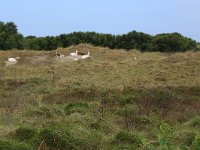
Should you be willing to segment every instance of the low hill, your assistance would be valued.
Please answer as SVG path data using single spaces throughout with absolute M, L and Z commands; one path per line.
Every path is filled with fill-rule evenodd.
M 103 86 L 103 88 L 119 88 L 124 85 L 129 86 L 136 86 L 140 84 L 147 87 L 172 86 L 182 86 L 191 87 L 200 85 L 200 80 L 199 76 L 200 70 L 200 52 L 171 53 L 162 53 L 156 52 L 150 53 L 142 53 L 135 50 L 128 51 L 122 50 L 111 50 L 107 48 L 96 47 L 82 44 L 84 45 L 73 46 L 64 49 L 62 48 L 55 50 L 60 53 L 66 55 L 77 50 L 85 52 L 90 51 L 92 56 L 90 59 L 86 60 L 67 62 L 63 60 L 54 60 L 55 51 L 50 52 L 42 51 L 17 51 L 0 52 L 1 60 L 0 62 L 2 66 L 4 61 L 9 57 L 15 57 L 17 56 L 22 57 L 17 65 L 8 67 L 2 67 L 3 71 L 6 75 L 6 78 L 13 79 L 13 69 L 15 69 L 17 78 L 24 80 L 28 79 L 32 76 L 45 79 L 49 79 L 49 72 L 54 71 L 56 76 L 56 85 L 78 82 L 82 85 L 94 84 L 99 86 Z

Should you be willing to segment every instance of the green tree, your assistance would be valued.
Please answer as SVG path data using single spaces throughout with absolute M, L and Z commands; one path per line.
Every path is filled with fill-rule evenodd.
M 152 44 L 153 45 L 152 50 L 153 51 L 169 52 L 184 51 L 194 49 L 196 49 L 197 45 L 196 41 L 193 40 L 189 38 L 183 37 L 181 34 L 177 33 L 171 33 L 167 34 L 159 34 L 153 37 Z
M 17 31 L 17 27 L 13 22 L 9 22 L 5 24 L 6 23 L 0 22 L 0 49 L 5 50 L 16 48 L 19 49 L 23 49 L 23 37 L 21 33 L 20 35 Z

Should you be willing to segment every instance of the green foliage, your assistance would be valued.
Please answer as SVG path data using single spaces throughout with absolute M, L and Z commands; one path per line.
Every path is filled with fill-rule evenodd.
M 197 42 L 189 38 L 184 37 L 178 33 L 166 34 L 161 34 L 154 36 L 153 36 L 140 32 L 133 31 L 126 34 L 120 35 L 115 36 L 110 34 L 103 34 L 92 32 L 75 32 L 68 34 L 61 34 L 60 36 L 54 37 L 34 38 L 25 38 L 25 48 L 29 49 L 42 50 L 42 49 L 47 50 L 51 50 L 56 48 L 60 46 L 63 47 L 67 47 L 71 45 L 76 45 L 82 43 L 88 43 L 97 46 L 109 47 L 110 48 L 124 49 L 128 50 L 133 49 L 138 49 L 142 51 L 156 51 L 167 52 L 184 51 L 194 49 L 198 48 L 197 47 Z
M 190 126 L 196 128 L 200 128 L 200 118 L 196 118 L 194 119 L 190 122 Z
M 25 59 L 18 65 L 11 67 L 0 67 L 0 87 L 1 127 L 0 136 L 6 138 L 12 138 L 15 143 L 25 143 L 36 149 L 63 149 L 150 149 L 154 150 L 159 149 L 175 149 L 188 150 L 198 146 L 198 138 L 194 136 L 199 134 L 199 107 L 200 87 L 195 87 L 199 81 L 196 73 L 199 69 L 198 53 L 189 52 L 170 55 L 166 54 L 154 53 L 143 54 L 132 52 L 126 57 L 119 61 L 117 59 L 124 52 L 112 52 L 107 54 L 106 49 L 96 48 L 85 46 L 93 50 L 96 56 L 100 54 L 99 58 L 87 62 L 67 63 L 54 62 L 49 64 L 36 64 L 26 63 Z M 18 54 L 23 58 L 30 58 L 36 55 L 40 56 L 47 55 L 47 52 L 22 52 L 15 51 L 11 52 L 2 52 L 2 63 L 4 58 Z M 167 74 L 167 79 L 164 86 L 161 82 L 154 81 L 154 72 Z M 53 67 L 57 74 L 57 82 L 53 87 L 52 85 L 49 72 Z M 139 63 L 130 60 L 135 53 L 141 58 Z M 9 127 L 2 118 L 7 117 L 7 114 L 11 114 Z M 80 47 L 71 47 L 65 51 L 74 49 L 78 50 L 85 47 L 81 45 Z M 108 58 L 116 53 L 116 61 L 109 60 Z M 23 126 L 14 131 L 18 124 L 30 125 L 30 127 Z M 178 122 L 179 116 L 183 116 L 188 119 Z M 193 73 L 193 78 L 187 78 L 188 72 Z M 53 104 L 45 105 L 45 103 L 52 100 Z M 16 69 L 16 75 L 13 75 L 13 69 Z M 164 114 L 168 113 L 161 118 L 160 112 Z M 171 125 L 165 123 L 159 124 L 163 120 Z M 148 70 L 154 66 L 153 72 Z M 175 70 L 178 66 L 181 72 Z M 171 84 L 177 85 L 171 88 Z M 147 60 L 151 56 L 151 61 Z M 134 67 L 133 72 L 129 72 Z M 145 75 L 146 71 L 150 73 Z M 158 64 L 162 61 L 162 65 Z M 181 76 L 182 80 L 178 80 Z M 62 102 L 58 104 L 58 100 Z
M 86 113 L 89 108 L 89 105 L 87 103 L 77 102 L 73 102 L 75 103 L 70 103 L 66 105 L 64 109 L 66 114 L 68 115 L 76 112 L 81 113 Z
M 184 51 L 194 49 L 198 48 L 197 47 L 197 42 L 189 38 L 183 37 L 181 34 L 177 33 L 172 33 L 170 34 L 159 34 L 154 37 L 153 36 L 152 45 L 152 50 L 154 51 L 169 52 Z
M 157 140 L 155 141 L 158 145 L 158 147 L 157 145 L 158 149 L 164 149 L 171 150 L 178 149 L 178 147 L 177 146 L 173 144 L 174 136 L 174 131 L 170 125 L 164 122 L 162 122 L 159 127 L 159 132 L 157 134 Z M 150 143 L 151 144 L 146 144 L 145 147 L 145 149 L 154 149 L 155 146 L 154 145 Z
M 24 41 L 24 47 L 25 49 L 38 50 L 53 50 L 57 48 L 59 44 L 59 43 L 56 38 L 51 36 L 50 38 L 50 36 L 42 37 L 36 37 L 38 38 L 31 36 L 31 37 L 29 36 L 25 38 Z
M 142 139 L 139 135 L 135 134 L 133 134 L 126 132 L 120 132 L 115 136 L 114 143 L 122 145 L 127 145 L 125 144 L 131 145 L 132 148 L 137 148 L 141 146 L 142 144 Z
M 138 49 L 143 50 L 143 51 L 148 49 L 149 46 L 152 39 L 153 38 L 149 35 L 141 32 L 131 31 L 133 32 L 130 32 L 121 36 L 116 37 L 116 48 L 121 48 L 129 50 L 130 49 Z
M 33 127 L 27 127 L 29 126 L 25 127 L 22 127 L 18 128 L 15 132 L 15 137 L 21 141 L 27 142 L 32 140 L 37 137 L 38 133 L 38 129 Z
M 19 49 L 23 49 L 23 36 L 17 32 L 17 26 L 12 22 L 5 23 L 1 22 L 0 23 L 0 50 L 6 50 L 15 48 Z
M 24 143 L 19 142 L 12 140 L 0 139 L 0 150 L 30 150 L 34 149 L 32 148 L 28 145 Z
M 163 148 L 172 149 L 173 145 L 172 147 L 172 143 L 174 136 L 174 132 L 172 128 L 166 123 L 162 122 L 164 123 L 161 123 L 159 129 L 160 127 L 160 132 L 157 137 L 158 139 L 159 144 L 161 148 Z
M 193 146 L 194 150 L 200 150 L 200 135 L 197 135 L 194 140 L 193 142 Z
M 48 148 L 53 149 L 59 149 L 63 150 L 70 149 L 98 149 L 102 136 L 97 133 L 98 132 L 93 132 L 88 135 L 79 135 L 79 137 L 76 137 L 72 135 L 68 129 L 60 127 L 48 127 L 44 129 L 43 129 L 40 134 L 40 139 L 45 141 L 44 142 Z
M 40 134 L 40 137 L 50 149 L 73 149 L 74 147 L 74 139 L 72 138 L 67 130 L 65 130 L 54 128 L 46 128 L 42 130 Z

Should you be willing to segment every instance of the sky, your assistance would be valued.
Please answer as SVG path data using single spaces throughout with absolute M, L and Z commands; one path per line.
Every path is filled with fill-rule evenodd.
M 19 32 L 26 36 L 30 35 L 43 36 L 59 35 L 65 33 L 69 33 L 77 31 L 93 31 L 101 33 L 120 34 L 125 34 L 133 30 L 146 33 L 153 35 L 163 33 L 179 32 L 183 35 L 191 38 L 200 41 L 200 0 L 0 0 L 0 21 L 7 22 L 13 21 L 17 26 Z

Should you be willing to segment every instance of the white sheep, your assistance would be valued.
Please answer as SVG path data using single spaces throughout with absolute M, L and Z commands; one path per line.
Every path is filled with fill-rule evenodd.
M 4 62 L 6 66 L 13 65 L 17 63 L 19 62 L 17 61 L 21 58 L 20 57 L 16 57 L 14 58 L 8 58 L 8 60 Z
M 70 56 L 75 57 L 79 56 L 78 55 L 78 51 L 74 52 L 76 53 L 72 52 L 71 51 Z
M 74 52 L 70 53 L 70 57 L 71 55 L 73 57 L 73 61 L 74 60 L 86 59 L 90 57 L 90 53 L 88 50 L 88 54 L 86 54 L 82 52 L 76 50 L 75 54 Z
M 15 57 L 17 58 L 8 58 L 9 63 L 10 62 L 14 62 L 12 63 L 17 62 L 19 62 L 17 61 L 21 58 L 19 57 Z
M 90 57 L 90 53 L 89 50 L 87 55 L 83 55 L 79 58 L 83 59 L 86 59 Z

